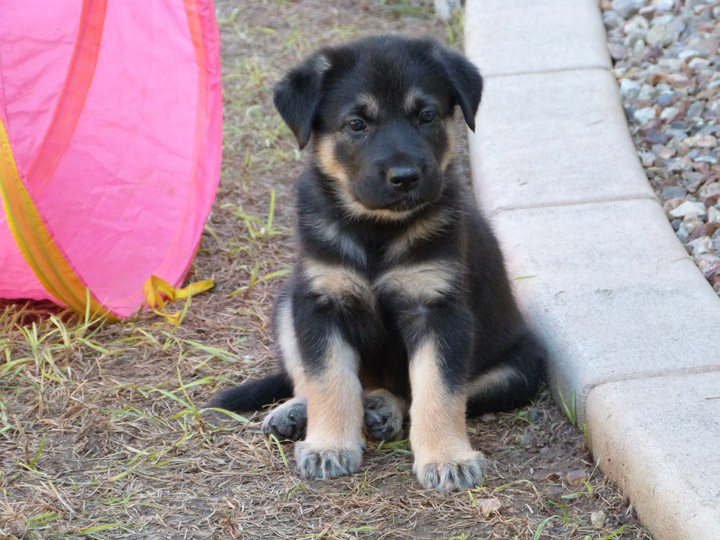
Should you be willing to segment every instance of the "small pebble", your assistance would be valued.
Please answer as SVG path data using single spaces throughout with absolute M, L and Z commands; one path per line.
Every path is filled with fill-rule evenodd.
M 717 140 L 714 136 L 710 135 L 694 135 L 696 136 L 687 137 L 683 142 L 687 145 L 694 148 L 712 148 L 717 146 Z
M 720 275 L 720 263 L 715 263 L 715 264 L 711 266 L 704 272 L 706 279 L 711 279 L 719 275 Z
M 704 216 L 707 212 L 704 204 L 690 201 L 686 201 L 669 212 L 670 217 L 679 217 L 683 218 Z
M 676 0 L 653 0 L 653 4 L 656 9 L 660 11 L 669 11 L 673 9 L 675 5 Z
M 688 109 L 685 115 L 691 119 L 699 117 L 703 110 L 705 106 L 705 101 L 698 101 L 693 103 Z
M 680 111 L 678 108 L 674 107 L 666 107 L 662 112 L 660 116 L 661 119 L 671 121 L 677 116 Z
M 703 224 L 703 222 L 698 216 L 690 215 L 692 216 L 687 216 L 683 218 L 682 227 L 690 234 L 694 232 L 697 228 Z
M 500 509 L 502 508 L 502 504 L 498 498 L 489 498 L 478 501 L 480 510 L 483 516 L 487 517 L 494 513 L 499 513 Z
M 624 59 L 627 55 L 627 50 L 621 43 L 609 42 L 607 44 L 608 50 L 612 58 L 616 60 L 620 60 Z
M 648 44 L 663 47 L 670 45 L 674 39 L 674 31 L 670 27 L 663 25 L 654 25 L 646 32 L 646 40 Z
M 617 12 L 613 10 L 608 10 L 603 13 L 603 21 L 606 26 L 611 29 L 616 28 L 623 25 L 625 21 L 622 15 Z
M 720 181 L 715 181 L 705 185 L 700 188 L 699 193 L 700 197 L 705 198 L 718 194 L 720 194 Z
M 645 4 L 645 0 L 612 0 L 611 6 L 613 10 L 620 14 L 624 18 L 626 18 L 634 13 L 637 13 Z
M 705 70 L 709 68 L 711 63 L 710 60 L 703 58 L 694 58 L 688 62 L 688 66 L 695 71 L 701 71 Z
M 651 129 L 645 134 L 645 139 L 648 144 L 663 144 L 667 143 L 670 138 L 671 137 L 667 134 L 655 129 Z
M 689 234 L 687 230 L 682 227 L 682 224 L 676 231 L 676 235 L 680 242 L 684 244 L 685 246 L 687 243 L 689 238 Z
M 681 186 L 664 186 L 661 193 L 661 198 L 664 200 L 674 198 L 678 200 L 677 208 L 687 194 L 687 190 Z
M 630 79 L 622 79 L 620 86 L 620 92 L 623 97 L 631 99 L 635 98 L 639 94 L 641 86 L 636 82 Z
M 656 112 L 654 107 L 645 107 L 634 112 L 633 116 L 636 121 L 641 124 L 645 124 L 656 117 Z
M 701 223 L 694 227 L 688 238 L 688 241 L 692 241 L 707 235 L 707 228 L 705 224 Z
M 692 248 L 691 254 L 695 257 L 707 253 L 712 253 L 713 249 L 713 244 L 711 238 L 707 236 L 703 236 L 694 240 L 689 240 L 686 244 Z
M 708 208 L 707 213 L 707 222 L 712 223 L 716 223 L 720 224 L 720 210 L 714 206 L 712 206 Z
M 587 472 L 583 470 L 573 470 L 567 472 L 565 478 L 568 485 L 575 487 L 583 485 L 587 481 L 588 477 Z
M 594 528 L 598 529 L 602 529 L 605 524 L 606 517 L 603 511 L 598 511 L 596 512 L 592 512 L 590 516 L 591 523 Z
M 655 99 L 655 103 L 661 107 L 665 108 L 671 105 L 676 102 L 677 98 L 675 94 L 671 92 L 661 94 Z
M 623 43 L 626 47 L 632 48 L 639 42 L 644 49 L 645 46 L 644 39 L 649 28 L 649 24 L 646 18 L 640 15 L 637 15 L 623 25 L 625 36 Z
M 697 265 L 700 270 L 706 277 L 706 279 L 711 279 L 713 277 L 718 274 L 713 275 L 714 269 L 718 263 L 719 259 L 710 253 L 706 253 L 692 258 Z M 711 276 L 708 278 L 708 274 Z
M 694 161 L 703 163 L 716 164 L 718 161 L 717 155 L 713 154 L 702 154 L 695 158 Z
M 640 152 L 639 156 L 644 167 L 649 167 L 653 165 L 658 157 L 654 153 L 650 152 Z
M 665 211 L 668 216 L 673 217 L 670 213 L 680 206 L 685 201 L 681 198 L 670 198 L 663 203 L 663 207 Z

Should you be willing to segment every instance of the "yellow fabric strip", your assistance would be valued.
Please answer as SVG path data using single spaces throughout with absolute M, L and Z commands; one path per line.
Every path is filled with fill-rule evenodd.
M 0 119 L 0 194 L 6 218 L 12 234 L 24 258 L 46 290 L 56 298 L 81 314 L 86 311 L 86 287 L 74 273 L 53 241 L 20 178 L 4 125 Z M 90 311 L 97 316 L 104 316 L 112 320 L 118 320 L 90 295 Z
M 177 325 L 180 321 L 181 313 L 171 313 L 166 311 L 165 306 L 166 298 L 168 303 L 176 300 L 188 298 L 209 290 L 214 287 L 214 282 L 212 278 L 192 283 L 181 289 L 177 289 L 164 280 L 152 274 L 146 281 L 144 285 L 144 290 L 146 301 L 153 312 L 164 317 L 169 324 Z

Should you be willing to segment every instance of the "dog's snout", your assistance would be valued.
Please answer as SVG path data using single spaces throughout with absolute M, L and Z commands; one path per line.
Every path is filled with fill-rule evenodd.
M 419 182 L 421 175 L 419 168 L 408 166 L 396 166 L 388 169 L 386 174 L 388 182 L 394 186 L 396 190 L 408 192 L 416 188 Z

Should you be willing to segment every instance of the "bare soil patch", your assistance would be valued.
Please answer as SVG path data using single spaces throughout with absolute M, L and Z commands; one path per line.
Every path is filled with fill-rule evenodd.
M 219 0 L 217 6 L 223 44 L 225 111 L 224 160 L 221 187 L 190 279 L 215 277 L 216 289 L 193 299 L 186 316 L 176 330 L 156 315 L 145 314 L 116 325 L 91 325 L 76 316 L 44 304 L 0 304 L 0 538 L 204 539 L 245 538 L 607 539 L 650 539 L 621 495 L 594 467 L 581 430 L 573 426 L 545 392 L 532 405 L 512 413 L 493 415 L 468 423 L 474 446 L 486 452 L 492 462 L 484 485 L 474 490 L 450 494 L 422 490 L 411 475 L 412 457 L 407 441 L 382 445 L 370 443 L 361 473 L 331 482 L 302 481 L 292 473 L 292 445 L 266 440 L 260 433 L 261 412 L 245 418 L 211 415 L 199 408 L 215 391 L 274 369 L 275 359 L 268 323 L 274 294 L 293 260 L 292 183 L 303 163 L 290 133 L 282 124 L 271 103 L 271 87 L 282 73 L 318 46 L 377 32 L 429 34 L 456 46 L 462 28 L 459 19 L 451 27 L 434 21 L 430 2 L 351 1 Z

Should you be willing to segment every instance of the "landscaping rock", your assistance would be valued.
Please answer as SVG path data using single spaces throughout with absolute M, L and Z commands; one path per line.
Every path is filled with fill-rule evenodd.
M 652 120 L 656 117 L 656 110 L 652 107 L 646 107 L 635 111 L 633 115 L 634 119 L 640 124 L 645 124 Z
M 706 215 L 707 212 L 704 204 L 690 201 L 685 201 L 674 209 L 669 212 L 669 216 L 675 218 L 697 217 Z
M 661 199 L 678 237 L 684 243 L 695 242 L 686 249 L 695 255 L 696 262 L 710 253 L 719 256 L 718 241 L 706 242 L 703 238 L 703 230 L 710 235 L 717 231 L 713 224 L 719 223 L 720 179 L 719 157 L 720 151 L 720 26 L 717 22 L 720 17 L 720 6 L 708 0 L 614 0 L 601 2 L 605 9 L 603 17 L 608 33 L 608 49 L 614 62 L 613 71 L 619 82 L 622 101 L 640 159 L 652 185 Z
M 645 0 L 613 0 L 611 4 L 612 9 L 618 13 L 622 17 L 626 18 L 631 15 L 638 12 L 645 4 Z

